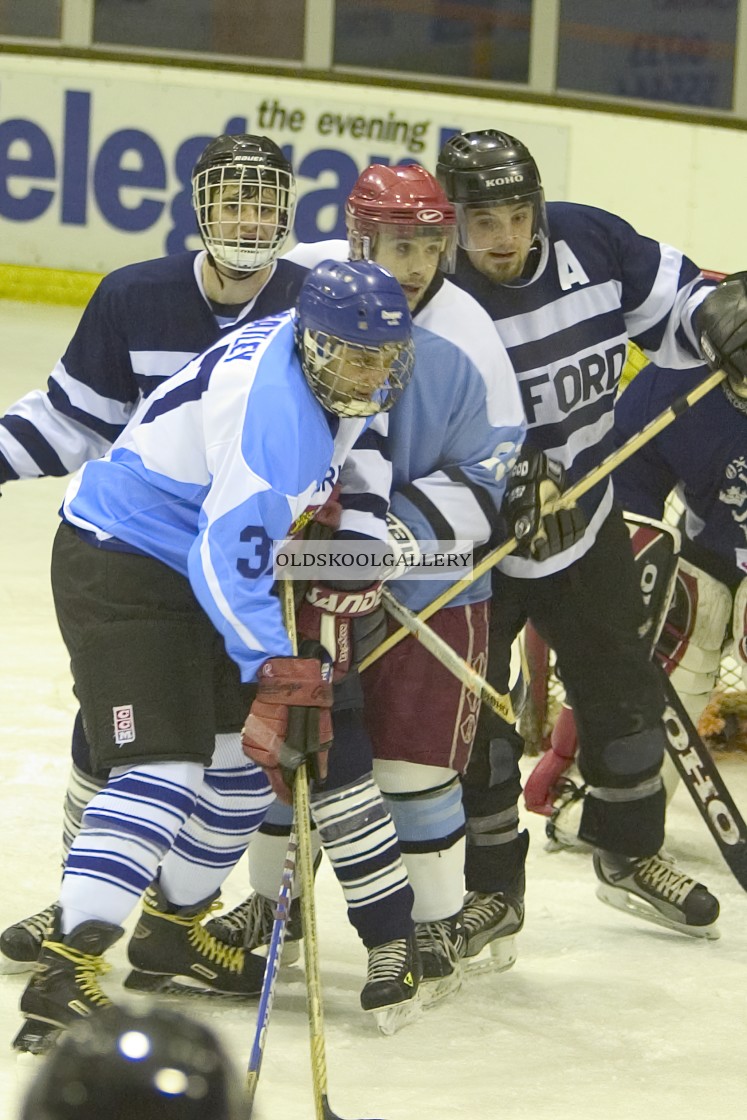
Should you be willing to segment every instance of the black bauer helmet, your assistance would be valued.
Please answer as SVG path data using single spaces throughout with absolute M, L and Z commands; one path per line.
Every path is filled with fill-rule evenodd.
M 296 182 L 290 163 L 276 143 L 267 137 L 247 134 L 230 135 L 224 134 L 211 141 L 199 157 L 192 173 L 192 200 L 201 237 L 215 263 L 240 274 L 257 271 L 273 261 L 279 254 L 293 226 L 297 196 Z
M 243 1116 L 238 1076 L 212 1031 L 180 1013 L 159 1008 L 136 1010 L 108 1007 L 65 1031 L 43 1062 L 25 1098 L 19 1120 L 221 1120 L 238 1120 Z
M 532 232 L 537 239 L 546 237 L 548 228 L 544 196 L 539 169 L 527 147 L 515 137 L 494 129 L 487 129 L 454 135 L 445 143 L 438 157 L 436 175 L 450 201 L 456 206 L 459 238 L 459 245 L 468 250 L 479 250 L 480 246 L 471 245 L 467 218 L 468 207 L 485 207 L 525 201 L 531 202 L 534 210 Z

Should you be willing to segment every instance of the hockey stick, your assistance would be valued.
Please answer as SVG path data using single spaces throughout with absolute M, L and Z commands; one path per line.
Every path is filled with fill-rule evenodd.
M 510 695 L 500 694 L 465 660 L 442 638 L 417 615 L 401 604 L 386 588 L 382 594 L 382 602 L 387 612 L 404 627 L 450 672 L 468 689 L 505 721 L 514 723 L 516 719 Z
M 600 464 L 567 490 L 549 507 L 548 512 L 566 508 L 607 476 L 684 412 L 725 379 L 726 375 L 721 369 L 709 375 L 688 393 L 681 396 L 617 449 L 605 458 Z M 518 543 L 516 538 L 511 538 L 487 553 L 474 567 L 470 574 L 455 582 L 414 617 L 423 623 L 450 602 L 477 579 L 515 550 Z M 363 671 L 400 642 L 412 632 L 403 624 L 382 642 L 359 664 L 359 671 Z
M 303 763 L 296 772 L 293 784 L 294 829 L 298 839 L 298 856 L 307 1004 L 310 1038 L 312 1080 L 316 1120 L 341 1120 L 329 1105 L 321 981 L 314 895 L 314 874 L 311 832 L 310 803 L 307 764 Z M 282 598 L 284 617 L 294 655 L 297 651 L 297 638 L 292 580 L 282 580 Z
M 715 763 L 688 715 L 670 679 L 657 661 L 667 702 L 663 717 L 668 752 L 684 784 L 694 801 L 728 866 L 742 887 L 747 891 L 747 827 L 736 806 Z
M 294 818 L 290 833 L 268 950 L 267 960 L 258 1007 L 257 1022 L 247 1069 L 246 1086 L 248 1101 L 247 1119 L 253 1115 L 253 1104 L 261 1068 L 270 1016 L 274 1000 L 291 907 L 293 878 L 295 873 L 298 845 Z M 289 719 L 289 742 L 292 737 Z M 293 709 L 290 716 L 296 715 Z

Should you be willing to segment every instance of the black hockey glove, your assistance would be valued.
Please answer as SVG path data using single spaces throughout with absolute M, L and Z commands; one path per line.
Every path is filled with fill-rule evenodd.
M 547 458 L 544 453 L 533 449 L 524 450 L 510 472 L 501 510 L 518 542 L 517 554 L 530 556 L 536 560 L 544 560 L 568 548 L 581 538 L 586 528 L 586 519 L 579 506 L 553 511 L 547 509 L 548 504 L 556 500 L 565 488 L 565 471 L 561 464 Z
M 712 371 L 723 369 L 733 390 L 742 397 L 747 389 L 747 272 L 740 272 L 728 277 L 715 289 L 708 294 L 696 312 L 696 327 L 702 351 Z

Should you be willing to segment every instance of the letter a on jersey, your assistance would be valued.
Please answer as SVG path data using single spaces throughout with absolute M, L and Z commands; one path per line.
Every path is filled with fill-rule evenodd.
M 589 279 L 580 263 L 565 241 L 559 240 L 555 244 L 559 283 L 563 291 L 568 291 L 575 285 L 584 285 L 589 283 Z

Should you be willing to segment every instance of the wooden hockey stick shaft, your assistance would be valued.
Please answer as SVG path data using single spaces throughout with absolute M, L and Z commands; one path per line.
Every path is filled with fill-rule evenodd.
M 382 595 L 383 604 L 388 613 L 422 643 L 429 652 L 470 691 L 477 696 L 499 716 L 510 723 L 515 723 L 516 719 L 510 696 L 498 693 L 487 681 L 442 638 L 416 615 L 396 600 L 389 590 L 385 589 Z
M 323 1007 L 314 888 L 314 871 L 312 846 L 308 766 L 304 762 L 296 772 L 293 784 L 293 830 L 296 834 L 298 845 L 298 866 L 303 936 L 307 1008 L 310 1037 L 312 1083 L 316 1120 L 341 1120 L 329 1106 Z M 281 582 L 283 613 L 294 656 L 298 650 L 293 583 L 286 579 Z
M 312 852 L 308 766 L 304 762 L 296 772 L 293 784 L 293 827 L 298 843 L 298 864 L 304 951 L 307 1009 L 310 1037 L 312 1081 L 316 1120 L 327 1120 L 329 1113 L 325 1038 L 314 889 L 313 856 Z M 295 607 L 292 580 L 282 580 L 282 599 L 284 620 L 294 655 L 299 651 L 295 617 Z
M 725 371 L 719 370 L 712 373 L 689 392 L 680 397 L 606 458 L 600 464 L 562 494 L 559 499 L 548 507 L 549 512 L 569 507 L 689 408 L 725 379 Z M 435 613 L 449 604 L 454 598 L 516 549 L 518 543 L 516 538 L 511 538 L 488 553 L 474 567 L 470 575 L 454 583 L 416 615 L 409 611 L 413 619 L 397 618 L 403 624 L 390 635 L 360 663 L 359 671 L 363 671 L 414 631 L 410 622 L 417 621 L 420 631 L 418 637 L 425 633 L 424 623 Z

